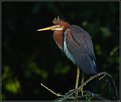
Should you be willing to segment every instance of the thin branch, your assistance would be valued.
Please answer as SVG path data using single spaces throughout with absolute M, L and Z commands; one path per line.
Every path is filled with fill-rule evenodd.
M 50 92 L 58 97 L 63 95 L 60 94 L 55 92 L 43 84 L 41 82 L 41 86 L 42 86 Z
M 82 90 L 80 89 L 82 88 L 86 85 L 91 81 L 98 77 L 100 78 L 97 80 L 100 80 L 106 76 L 108 76 L 111 80 L 115 90 L 116 98 L 117 100 L 118 98 L 118 94 L 116 88 L 115 83 L 111 75 L 105 72 L 101 72 L 91 77 L 83 83 L 78 87 L 78 91 Z M 68 92 L 64 95 L 63 95 L 56 93 L 52 90 L 47 87 L 41 83 L 41 87 L 42 86 L 50 92 L 58 97 L 61 96 L 61 98 L 59 98 L 59 101 L 61 102 L 67 99 L 73 99 L 84 98 L 86 95 L 82 96 L 75 97 L 72 95 L 76 93 L 77 89 L 72 90 L 68 90 L 70 91 Z M 99 99 L 107 101 L 106 99 L 101 97 L 97 94 L 96 94 L 89 92 L 91 93 L 91 97 L 93 97 L 94 99 L 94 97 Z M 89 96 L 87 92 L 85 90 L 86 94 L 88 95 L 86 96 Z
M 83 83 L 81 83 L 83 84 L 79 86 L 78 90 L 79 90 L 91 81 L 97 77 L 101 76 L 102 74 L 104 78 L 104 75 L 107 76 L 105 75 L 109 76 L 112 81 L 115 91 L 116 95 L 116 99 L 118 96 L 118 94 L 116 88 L 115 83 L 113 79 L 110 74 L 109 74 L 105 72 L 101 72 L 91 77 Z M 67 99 L 71 96 L 76 92 L 75 88 L 74 91 L 73 91 L 65 97 L 59 100 L 63 101 Z

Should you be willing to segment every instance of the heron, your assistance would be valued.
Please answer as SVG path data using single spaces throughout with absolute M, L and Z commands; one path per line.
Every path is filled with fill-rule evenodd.
M 56 18 L 54 18 L 52 22 L 55 25 L 47 27 L 36 30 L 39 31 L 43 31 L 50 30 L 54 31 L 53 36 L 55 42 L 60 49 L 74 64 L 78 66 L 77 68 L 77 72 L 75 88 L 76 90 L 78 87 L 80 71 L 80 68 L 82 72 L 89 75 L 92 75 L 97 73 L 96 68 L 96 59 L 94 51 L 93 43 L 91 39 L 91 37 L 86 30 L 77 25 L 72 25 L 67 22 L 63 20 L 58 17 Z M 78 92 L 77 93 L 78 95 Z

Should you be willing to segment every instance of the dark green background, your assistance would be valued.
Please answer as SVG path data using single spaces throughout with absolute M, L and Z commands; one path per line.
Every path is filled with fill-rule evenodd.
M 69 60 L 67 58 L 59 49 L 56 45 L 53 39 L 52 31 L 39 32 L 35 31 L 40 28 L 46 27 L 52 25 L 52 20 L 58 16 L 72 24 L 78 25 L 85 29 L 92 37 L 94 45 L 97 62 L 96 60 L 98 72 L 103 71 L 110 73 L 115 81 L 117 89 L 118 89 L 119 80 L 118 79 L 119 76 L 118 71 L 119 62 L 118 56 L 119 48 L 119 6 L 118 2 L 104 2 L 106 3 L 100 2 L 68 2 L 42 2 L 38 3 L 34 2 L 33 3 L 25 2 L 24 3 L 20 2 L 2 2 L 2 95 L 3 99 L 56 99 L 56 96 L 55 96 L 39 85 L 41 82 L 56 92 L 64 94 L 69 90 L 74 88 L 76 75 L 76 66 Z M 103 94 L 100 92 L 110 93 L 114 94 L 114 92 L 108 90 L 100 89 L 101 86 L 104 86 L 105 82 L 101 82 L 99 85 L 93 83 L 94 88 L 95 86 L 97 94 Z M 113 98 L 110 94 L 109 98 Z M 88 86 L 87 88 L 89 91 L 90 89 Z M 107 98 L 108 96 L 102 95 Z

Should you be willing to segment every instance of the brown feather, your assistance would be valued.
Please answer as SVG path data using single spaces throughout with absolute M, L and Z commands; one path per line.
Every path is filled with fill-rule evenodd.
M 63 48 L 63 44 L 64 38 L 63 39 L 64 35 L 64 31 L 70 27 L 70 24 L 69 24 L 65 22 L 63 21 L 65 20 L 62 20 L 58 17 L 53 20 L 54 25 L 59 25 L 65 28 L 61 31 L 54 31 L 53 37 L 58 47 L 61 49 Z
M 61 49 L 63 48 L 63 34 L 62 36 L 63 32 L 64 31 L 54 31 L 53 37 L 55 42 L 56 42 L 57 46 Z

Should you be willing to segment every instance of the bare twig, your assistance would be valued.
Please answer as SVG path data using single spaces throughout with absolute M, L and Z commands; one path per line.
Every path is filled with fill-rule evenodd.
M 41 82 L 41 86 L 42 86 L 50 92 L 58 97 L 63 95 L 60 94 L 55 92 L 43 84 Z
M 104 75 L 100 77 L 99 80 L 103 79 L 106 75 Z
M 105 75 L 109 76 L 112 81 L 115 91 L 116 95 L 116 99 L 118 96 L 118 94 L 116 88 L 115 83 L 113 79 L 110 74 L 109 74 L 105 72 L 101 72 L 91 77 L 79 86 L 78 89 L 79 90 L 82 88 L 91 81 L 96 78 L 101 76 L 102 74 L 104 78 L 104 75 L 107 76 Z M 59 100 L 63 101 L 67 99 L 75 93 L 76 93 L 76 90 L 74 88 L 74 92 L 73 90 L 70 94 L 66 95 L 66 97 L 64 97 L 61 99 Z
M 99 78 L 99 80 L 100 80 L 106 76 L 107 76 L 111 79 L 113 86 L 115 90 L 116 99 L 118 99 L 118 95 L 114 80 L 113 79 L 111 75 L 105 72 L 101 72 L 91 77 L 79 86 L 78 89 L 74 89 L 75 90 L 69 90 L 69 92 L 68 92 L 64 95 L 59 94 L 50 89 L 41 83 L 41 87 L 42 86 L 50 92 L 58 97 L 61 96 L 61 98 L 59 98 L 59 101 L 61 102 L 67 99 L 73 99 L 74 100 L 75 99 L 87 97 L 89 96 L 95 98 L 103 100 L 106 100 L 107 101 L 105 98 L 101 97 L 97 94 L 95 94 L 90 92 L 88 93 L 87 91 L 83 91 L 87 93 L 83 96 L 79 96 L 75 97 L 74 95 L 76 92 L 78 90 L 78 92 L 86 85 L 91 81 L 95 79 L 95 78 Z

